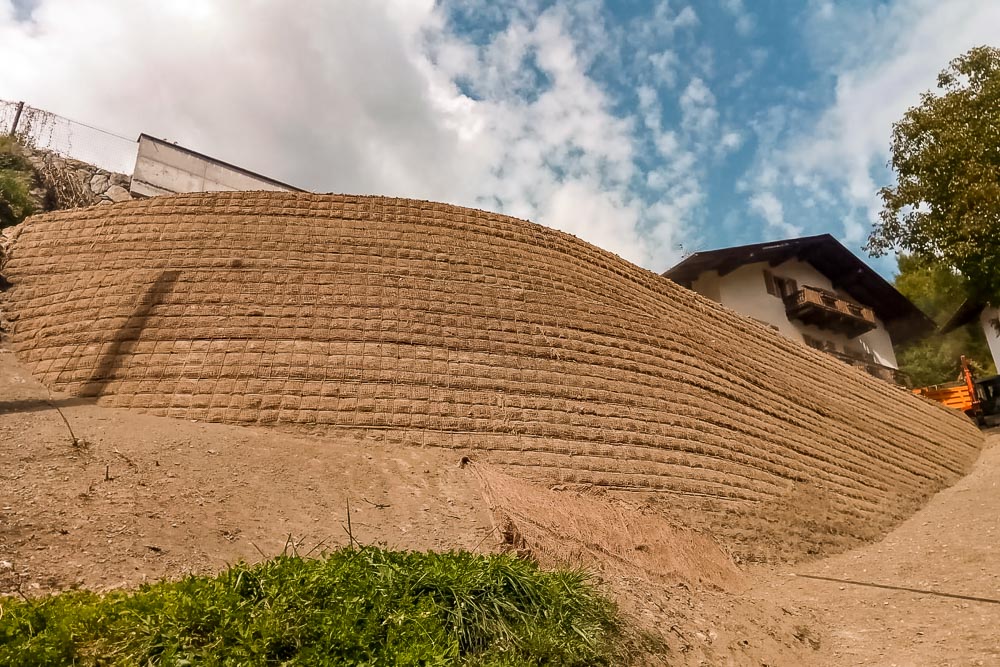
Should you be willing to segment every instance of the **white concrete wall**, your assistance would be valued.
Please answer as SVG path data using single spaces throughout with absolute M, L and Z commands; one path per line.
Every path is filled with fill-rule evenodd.
M 768 270 L 777 277 L 794 279 L 799 287 L 810 286 L 833 291 L 850 300 L 850 296 L 841 290 L 835 290 L 830 280 L 810 265 L 796 260 L 790 260 L 778 266 L 770 267 L 766 262 L 744 265 L 721 277 L 715 272 L 707 272 L 692 284 L 692 289 L 742 314 L 777 327 L 778 331 L 790 339 L 804 342 L 803 334 L 807 334 L 816 340 L 833 342 L 839 352 L 851 351 L 871 353 L 880 364 L 893 368 L 898 368 L 891 339 L 882 322 L 876 318 L 877 327 L 871 331 L 851 339 L 840 333 L 803 324 L 796 320 L 788 320 L 783 300 L 778 296 L 768 294 L 764 279 L 764 271 Z
M 997 325 L 1000 325 L 1000 309 L 992 306 L 986 306 L 980 315 L 980 319 L 990 351 L 996 366 L 1000 371 L 1000 333 Z
M 721 303 L 720 290 L 720 280 L 717 272 L 713 271 L 702 273 L 692 285 L 692 289 L 702 295 L 717 302 Z
M 132 195 L 151 196 L 174 193 L 222 191 L 245 191 L 252 190 L 293 191 L 293 188 L 269 179 L 159 140 L 144 135 L 140 137 L 137 156 L 131 184 Z

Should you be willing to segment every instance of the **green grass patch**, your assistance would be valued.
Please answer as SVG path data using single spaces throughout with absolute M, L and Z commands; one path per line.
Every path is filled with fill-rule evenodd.
M 13 138 L 0 136 L 0 228 L 16 224 L 34 212 L 30 192 L 34 172 L 30 163 L 23 155 L 18 144 Z
M 11 598 L 0 600 L 0 665 L 609 665 L 624 656 L 619 622 L 613 604 L 594 590 L 582 572 L 540 570 L 534 563 L 508 555 L 398 552 L 366 547 L 335 551 L 317 560 L 285 555 L 254 565 L 238 564 L 216 577 L 191 577 L 103 595 L 77 591 L 29 601 Z

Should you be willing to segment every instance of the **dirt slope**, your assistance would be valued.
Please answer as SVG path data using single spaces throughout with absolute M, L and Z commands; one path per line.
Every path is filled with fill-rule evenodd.
M 306 551 L 322 544 L 333 547 L 347 544 L 346 519 L 350 502 L 352 532 L 359 541 L 413 549 L 496 548 L 496 541 L 486 541 L 493 528 L 475 475 L 459 468 L 459 458 L 446 450 L 405 448 L 372 432 L 335 440 L 285 434 L 268 429 L 210 424 L 147 415 L 96 406 L 94 402 L 50 395 L 15 362 L 9 350 L 0 349 L 0 490 L 0 560 L 11 562 L 33 591 L 58 590 L 76 586 L 98 589 L 137 585 L 143 581 L 192 572 L 213 573 L 241 558 L 252 561 L 281 552 L 289 536 Z M 74 446 L 65 423 L 53 406 L 58 406 L 83 445 Z M 8 579 L 0 584 L 0 592 L 10 592 L 14 582 Z
M 838 550 L 879 534 L 967 470 L 982 443 L 979 433 L 965 419 L 796 343 L 637 266 L 560 232 L 511 218 L 442 204 L 388 198 L 276 193 L 214 193 L 170 197 L 38 216 L 23 224 L 3 271 L 12 286 L 3 296 L 15 351 L 36 377 L 54 389 L 151 414 L 215 422 L 273 425 L 304 430 L 342 442 L 361 433 L 359 449 L 379 441 L 471 451 L 515 476 L 567 485 L 596 486 L 626 495 L 675 520 L 720 536 L 746 557 L 789 557 Z
M 993 435 L 970 475 L 934 497 L 927 506 L 875 544 L 795 568 L 755 566 L 738 572 L 706 535 L 692 537 L 654 516 L 644 523 L 642 509 L 623 515 L 621 506 L 600 504 L 613 495 L 596 487 L 583 495 L 528 485 L 475 463 L 460 467 L 460 457 L 447 449 L 409 447 L 360 432 L 342 439 L 294 435 L 270 428 L 229 426 L 145 415 L 50 394 L 0 345 L 0 489 L 0 595 L 20 589 L 29 594 L 80 586 L 104 590 L 192 572 L 213 572 L 238 559 L 255 560 L 281 551 L 290 535 L 301 550 L 346 544 L 346 506 L 351 502 L 352 530 L 359 540 L 402 548 L 492 550 L 502 547 L 492 520 L 511 521 L 522 546 L 549 563 L 569 562 L 599 573 L 626 613 L 661 642 L 648 664 L 693 665 L 991 665 L 1000 663 L 1000 604 L 956 596 L 1000 599 L 1000 435 Z M 66 424 L 52 405 L 58 405 L 84 446 L 73 447 Z M 848 581 L 916 589 L 920 592 L 856 585 Z M 806 580 L 792 574 L 808 574 L 846 581 Z M 493 482 L 484 488 L 478 478 L 484 474 Z
M 751 595 L 767 603 L 778 603 L 816 616 L 812 626 L 824 632 L 816 658 L 819 664 L 915 667 L 953 665 L 1000 665 L 1000 433 L 994 433 L 973 471 L 954 486 L 936 495 L 929 503 L 880 542 L 774 576 L 762 571 L 764 582 Z M 827 578 L 822 580 L 791 576 L 796 573 Z
M 98 590 L 133 586 L 163 577 L 175 579 L 187 573 L 213 573 L 242 558 L 251 562 L 282 552 L 290 539 L 301 554 L 348 544 L 346 518 L 349 501 L 354 539 L 404 549 L 462 549 L 490 551 L 506 547 L 490 513 L 505 516 L 523 538 L 516 546 L 552 565 L 586 566 L 600 577 L 599 585 L 618 602 L 637 630 L 648 632 L 649 652 L 639 665 L 800 664 L 814 653 L 800 616 L 789 616 L 776 605 L 753 600 L 740 592 L 747 582 L 710 536 L 694 535 L 651 514 L 628 516 L 628 533 L 620 534 L 606 522 L 622 513 L 603 496 L 548 489 L 509 479 L 478 463 L 464 465 L 451 450 L 401 445 L 365 431 L 341 439 L 293 436 L 274 429 L 210 424 L 140 414 L 49 394 L 0 346 L 0 479 L 0 595 L 37 595 L 81 586 Z M 575 528 L 564 541 L 551 522 L 572 510 Z M 58 406 L 76 435 L 88 443 L 74 448 L 65 422 L 54 406 Z M 486 503 L 479 477 L 484 474 L 495 482 Z

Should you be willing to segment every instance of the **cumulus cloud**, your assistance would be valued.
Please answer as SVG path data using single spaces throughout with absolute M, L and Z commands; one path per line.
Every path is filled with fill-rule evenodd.
M 717 152 L 722 155 L 739 149 L 743 143 L 743 137 L 738 131 L 730 130 L 724 133 L 720 138 Z
M 590 72 L 595 58 L 608 49 L 611 37 L 601 20 L 600 3 L 591 0 L 540 5 L 529 0 L 500 7 L 490 3 L 407 0 L 336 1 L 298 4 L 292 11 L 283 3 L 126 0 L 102 2 L 0 0 L 0 39 L 6 59 L 0 74 L 0 95 L 130 135 L 148 132 L 311 190 L 385 194 L 441 200 L 500 211 L 560 228 L 640 263 L 661 266 L 676 256 L 675 246 L 693 210 L 686 204 L 671 206 L 670 196 L 687 197 L 670 165 L 662 165 L 662 188 L 651 190 L 638 168 L 642 121 L 622 110 Z M 660 2 L 648 23 L 650 41 L 698 25 L 694 10 Z M 485 33 L 464 34 L 451 24 L 451 12 L 474 12 L 493 28 Z M 677 66 L 663 49 L 647 63 L 667 83 Z M 703 94 L 692 102 L 703 115 L 707 112 Z
M 665 129 L 662 124 L 663 110 L 659 94 L 650 86 L 640 86 L 638 90 L 639 108 L 648 138 L 660 160 L 645 171 L 645 185 L 660 194 L 660 199 L 649 207 L 649 214 L 664 222 L 650 232 L 663 248 L 678 249 L 682 244 L 686 223 L 691 219 L 694 212 L 702 206 L 706 198 L 700 177 L 699 159 L 707 148 L 698 138 L 682 130 Z
M 700 21 L 694 9 L 689 5 L 683 6 L 678 10 L 674 10 L 673 6 L 669 0 L 660 0 L 655 5 L 652 20 L 649 24 L 658 35 L 665 36 L 670 36 L 677 30 L 694 27 L 698 25 Z

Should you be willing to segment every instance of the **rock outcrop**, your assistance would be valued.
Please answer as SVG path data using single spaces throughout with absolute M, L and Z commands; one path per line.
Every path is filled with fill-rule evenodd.
M 37 210 L 59 210 L 108 203 L 128 201 L 134 199 L 129 191 L 130 176 L 106 171 L 93 165 L 60 155 L 50 151 L 29 147 L 22 147 L 22 151 L 36 173 L 41 184 L 40 188 L 34 192 Z

